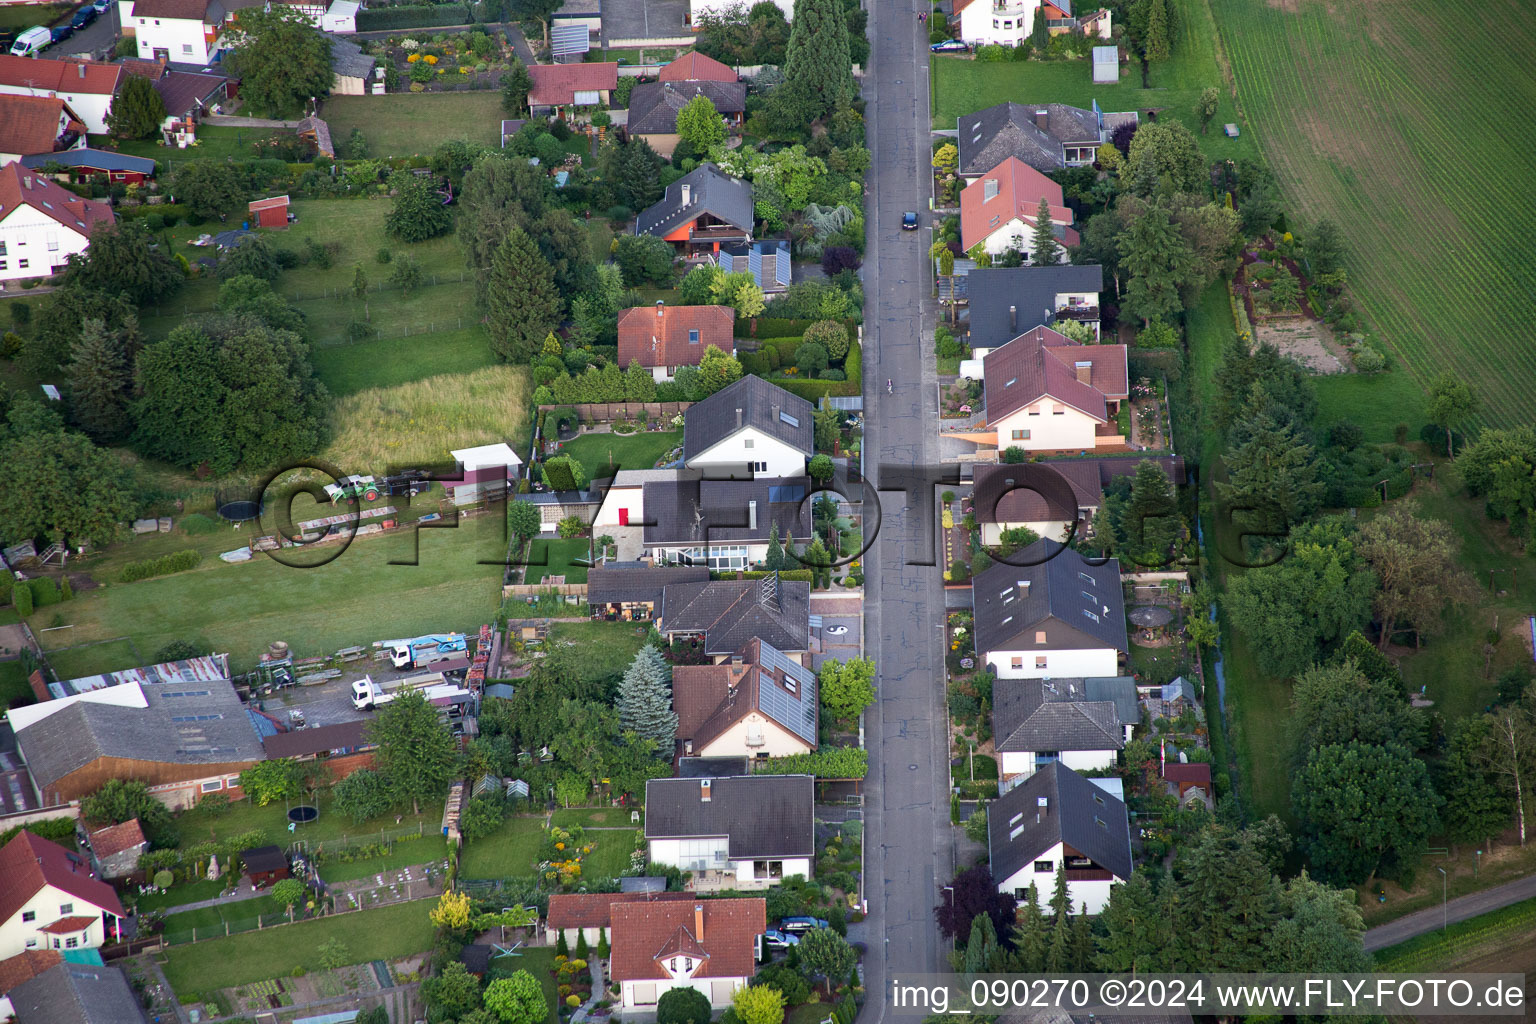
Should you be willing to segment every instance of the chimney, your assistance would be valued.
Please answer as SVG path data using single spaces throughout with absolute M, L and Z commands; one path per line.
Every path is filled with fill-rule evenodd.
M 1034 115 L 1036 127 L 1043 131 L 1048 131 L 1049 109 L 1037 108 Z
M 685 207 L 689 206 L 691 202 L 691 186 L 688 182 L 681 185 L 681 205 Z
M 712 780 L 707 778 L 700 780 L 700 796 L 701 802 L 711 802 L 711 788 Z
M 1048 798 L 1044 796 L 1037 797 L 1037 824 L 1039 824 L 1042 818 L 1048 814 Z
M 739 407 L 735 409 L 736 415 L 736 428 L 739 429 L 742 427 L 743 413 L 743 409 Z
M 702 944 L 704 940 L 704 908 L 702 902 L 694 906 L 694 936 L 695 940 Z
M 1009 322 L 1011 331 L 1017 331 L 1017 307 L 1014 305 L 1009 305 Z
M 661 299 L 656 302 L 656 311 L 658 318 L 665 316 L 664 315 L 664 303 Z
M 757 501 L 753 499 L 749 501 L 748 509 L 749 517 L 749 529 L 755 530 L 757 527 Z
M 1076 361 L 1074 366 L 1076 378 L 1080 383 L 1087 384 L 1091 383 L 1091 375 L 1092 363 L 1089 361 Z
M 24 188 L 30 190 L 32 186 L 32 178 L 29 176 L 23 176 L 23 182 Z
M 78 75 L 79 79 L 84 80 L 86 77 L 86 69 L 84 64 L 79 64 L 77 67 Z

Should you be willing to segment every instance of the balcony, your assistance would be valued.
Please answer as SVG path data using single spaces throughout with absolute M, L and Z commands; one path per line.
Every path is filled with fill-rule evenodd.
M 1100 319 L 1100 308 L 1096 305 L 1069 305 L 1056 308 L 1056 319 L 1083 321 L 1096 321 Z
M 689 229 L 689 242 L 710 242 L 743 241 L 750 237 L 746 230 L 730 225 L 719 224 Z

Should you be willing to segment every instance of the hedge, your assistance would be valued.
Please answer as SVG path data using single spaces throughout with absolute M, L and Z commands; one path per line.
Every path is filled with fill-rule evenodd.
M 862 391 L 862 354 L 860 342 L 855 338 L 850 340 L 850 346 L 844 362 L 844 369 L 847 381 L 855 387 L 855 394 Z
M 415 5 L 386 7 L 358 11 L 355 18 L 357 31 L 361 32 L 471 24 L 474 20 L 468 7 L 463 4 L 446 4 L 441 6 Z
M 782 581 L 813 582 L 813 571 L 808 569 L 798 570 L 779 570 L 778 575 Z M 770 570 L 751 570 L 737 572 L 737 579 L 758 579 L 767 577 L 773 574 Z
M 187 570 L 194 568 L 201 562 L 201 554 L 193 549 L 186 549 L 159 558 L 130 563 L 124 566 L 119 577 L 121 582 L 128 583 Z
M 853 381 L 837 381 L 772 378 L 770 382 L 783 389 L 806 399 L 814 404 L 819 404 L 821 398 L 828 396 L 848 396 L 861 394 L 861 385 Z
M 738 337 L 754 337 L 758 339 L 799 338 L 811 324 L 817 321 L 812 320 L 762 317 L 755 319 L 756 329 L 752 329 L 753 319 L 737 319 Z
M 798 754 L 753 761 L 753 768 L 759 774 L 806 774 L 829 779 L 861 779 L 867 775 L 868 763 L 868 750 L 861 748 L 839 747 L 828 747 L 809 754 Z

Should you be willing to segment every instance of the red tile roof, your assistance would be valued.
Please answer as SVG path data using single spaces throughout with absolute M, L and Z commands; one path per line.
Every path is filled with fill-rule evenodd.
M 611 974 L 614 980 L 663 980 L 670 977 L 659 959 L 673 955 L 692 955 L 702 960 L 692 978 L 728 978 L 752 976 L 755 969 L 755 938 L 766 930 L 766 903 L 764 899 L 735 898 L 641 904 L 620 904 L 612 906 Z M 701 908 L 703 928 L 697 927 L 696 909 Z
M 110 857 L 144 844 L 146 840 L 138 819 L 134 818 L 129 821 L 107 827 L 91 833 L 91 847 L 98 858 Z
M 0 994 L 8 993 L 14 987 L 63 962 L 61 954 L 55 950 L 27 950 L 0 961 Z
M 1194 784 L 1209 789 L 1211 782 L 1211 773 L 1210 764 L 1196 762 L 1192 763 L 1168 763 L 1163 770 L 1163 779 L 1169 782 Z
M 128 72 L 120 65 L 88 61 L 44 60 L 0 54 L 0 85 L 29 88 L 64 93 L 114 95 Z
M 615 904 L 645 903 L 678 900 L 696 900 L 695 894 L 687 892 L 636 892 L 632 893 L 591 893 L 555 894 L 550 896 L 546 925 L 552 929 L 561 930 L 579 928 L 607 928 L 611 924 L 610 907 Z
M 90 905 L 122 917 L 124 912 L 116 893 L 111 886 L 95 878 L 87 861 L 74 852 L 23 830 L 0 850 L 0 922 L 9 921 L 47 884 L 74 896 Z
M 130 58 L 122 61 L 121 65 L 128 74 L 149 79 L 151 82 L 158 81 L 168 72 L 168 68 L 158 61 Z
M 195 20 L 204 21 L 210 4 L 209 0 L 135 0 L 132 16 L 168 19 Z
M 658 75 L 658 80 L 664 82 L 693 81 L 713 81 L 730 83 L 738 81 L 739 77 L 731 67 L 696 51 L 690 51 L 673 60 L 662 68 Z
M 59 919 L 41 927 L 41 931 L 57 934 L 69 934 L 83 931 L 99 918 L 95 916 L 67 916 Z
M 78 120 L 78 115 L 60 98 L 0 95 L 0 152 L 27 155 L 53 152 L 60 134 L 62 117 L 67 114 L 71 120 Z
M 0 221 L 23 203 L 50 217 L 61 225 L 87 236 L 97 223 L 113 223 L 114 217 L 109 204 L 87 200 L 23 167 L 18 161 L 0 168 Z M 0 122 L 4 117 L 4 97 L 0 97 Z
M 531 105 L 549 106 L 569 105 L 575 102 L 575 93 L 579 91 L 611 91 L 617 87 L 618 62 L 557 65 L 531 65 L 528 69 L 533 84 L 527 99 Z
M 728 354 L 732 350 L 735 312 L 728 306 L 659 306 L 635 307 L 622 311 L 618 319 L 618 364 L 626 369 L 633 359 L 645 367 L 667 367 L 698 364 L 706 347 L 712 343 Z M 689 342 L 690 330 L 698 330 L 698 342 Z
M 1062 187 L 1034 168 L 1011 156 L 966 187 L 961 194 L 962 246 L 968 250 L 1017 218 L 1022 219 L 1032 232 L 1040 198 L 1045 197 L 1050 205 L 1053 224 L 1070 225 L 1073 220 L 1072 211 L 1065 205 Z M 1077 232 L 1069 229 L 1064 244 L 1078 244 Z M 1027 241 L 1033 241 L 1032 233 L 1025 236 Z M 990 190 L 993 198 L 987 199 Z
M 990 424 L 1028 405 L 1047 397 L 1076 409 L 1102 422 L 1107 421 L 1106 399 L 1122 399 L 1128 396 L 1128 358 L 1125 344 L 1083 346 L 1042 325 L 991 351 L 984 360 L 986 416 Z M 1089 381 L 1085 383 L 1077 377 L 1076 362 L 1089 362 Z

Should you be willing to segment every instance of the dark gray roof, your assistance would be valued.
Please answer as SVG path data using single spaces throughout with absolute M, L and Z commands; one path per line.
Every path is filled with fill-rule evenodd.
M 665 877 L 659 876 L 632 876 L 619 878 L 620 893 L 662 892 L 666 890 L 667 881 Z
M 102 757 L 180 764 L 219 764 L 261 761 L 266 755 L 250 715 L 227 680 L 181 685 L 143 685 L 148 708 L 124 707 L 81 700 L 17 732 L 17 742 L 36 781 L 41 789 Z
M 588 603 L 595 604 L 641 602 L 660 603 L 663 588 L 671 584 L 701 582 L 707 581 L 710 575 L 706 566 L 651 566 L 636 562 L 608 564 L 588 570 Z
M 748 757 L 682 757 L 678 759 L 675 776 L 679 778 L 711 778 L 742 775 L 748 774 Z
M 747 375 L 686 410 L 684 432 L 684 460 L 690 461 L 740 430 L 751 427 L 801 451 L 808 457 L 814 453 L 813 407 L 810 402 L 754 375 Z
M 366 719 L 288 731 L 264 737 L 262 742 L 267 757 L 274 759 L 336 753 L 348 753 L 375 745 L 366 735 Z M 434 666 L 435 671 L 444 671 L 443 662 Z
M 814 777 L 808 775 L 761 775 L 717 778 L 710 781 L 710 800 L 704 801 L 702 779 L 655 779 L 647 782 L 645 832 L 647 839 L 729 837 L 729 855 L 733 859 L 764 857 L 814 857 Z
M 1134 678 L 1129 676 L 1057 680 L 1058 683 L 1068 683 L 1081 685 L 1089 701 L 1105 701 L 1114 705 L 1120 725 L 1140 723 L 1141 709 Z
M 753 191 L 750 183 L 724 174 L 714 164 L 706 162 L 668 186 L 662 199 L 638 215 L 634 234 L 650 233 L 663 236 L 704 213 L 750 233 L 753 225 L 754 209 Z M 690 202 L 685 208 L 682 204 L 682 188 L 685 184 L 690 187 Z
M 21 158 L 22 165 L 29 168 L 39 168 L 53 162 L 63 166 L 115 171 L 128 171 L 152 176 L 155 172 L 156 163 L 153 159 L 133 156 L 126 154 L 89 148 L 52 153 L 26 156 Z
M 707 654 L 730 654 L 739 650 L 755 637 L 784 652 L 803 652 L 809 649 L 809 583 L 780 580 L 776 574 L 758 579 L 726 580 L 666 587 L 663 596 L 660 627 L 666 633 L 704 633 Z
M 1078 680 L 1019 679 L 999 678 L 993 684 L 993 732 L 997 751 L 1009 752 L 1119 750 L 1124 746 L 1124 733 L 1116 705 L 1109 701 L 1092 701 Z
M 1128 653 L 1124 607 L 1117 560 L 1111 559 L 1094 566 L 1078 552 L 1051 539 L 1042 539 L 1009 557 L 1019 565 L 999 561 L 974 579 L 973 590 L 977 650 L 984 652 L 1026 649 L 1034 646 L 1034 637 L 1025 635 L 1041 628 L 1048 633 L 1050 649 L 1089 649 L 1105 647 Z
M 1123 880 L 1133 872 L 1128 815 L 1124 803 L 1059 762 L 1051 762 L 988 806 L 989 856 L 992 875 L 1001 883 L 1059 843 L 1063 843 Z M 1043 808 L 1037 802 L 1043 797 L 1047 802 Z M 1052 880 L 1048 877 L 1043 880 L 1048 887 Z
M 58 965 L 12 988 L 9 995 L 18 1024 L 135 1024 L 146 1019 L 122 971 L 114 967 L 66 963 Z
M 997 348 L 1037 326 L 1054 322 L 1056 311 L 1055 301 L 1058 294 L 1072 292 L 1094 294 L 1103 291 L 1103 271 L 1100 265 L 1058 265 L 1046 267 L 990 268 L 971 270 L 967 276 L 970 340 L 972 348 Z M 1010 307 L 1017 311 L 1010 315 Z
M 795 537 L 805 543 L 813 529 L 809 503 L 802 501 L 810 489 L 804 478 L 763 478 L 740 480 L 703 480 L 692 478 L 646 482 L 641 486 L 647 522 L 644 526 L 643 541 L 645 545 L 696 545 L 768 541 L 773 524 L 778 524 L 780 539 Z M 755 506 L 756 526 L 752 525 Z
M 372 74 L 376 65 L 374 57 L 364 54 L 357 44 L 340 36 L 327 34 L 331 47 L 331 64 L 333 73 L 346 77 L 366 78 Z
M 746 84 L 742 82 L 687 81 L 641 83 L 633 89 L 629 102 L 628 129 L 631 134 L 675 134 L 678 112 L 698 95 L 708 97 L 718 114 L 738 114 L 744 111 Z
M 1028 104 L 1005 102 L 957 118 L 958 167 L 962 177 L 984 174 L 1012 155 L 1043 173 L 1066 167 L 1062 144 L 1086 143 L 1096 145 L 1103 141 L 1098 118 L 1093 111 L 1058 103 Z M 1038 122 L 1040 111 L 1045 112 L 1043 129 Z
M 161 97 L 169 115 L 180 117 L 196 112 L 221 100 L 227 87 L 227 78 L 220 74 L 207 74 L 199 72 L 169 71 L 154 83 L 154 88 Z
M 268 845 L 241 851 L 240 858 L 248 873 L 262 873 L 286 870 L 289 866 L 286 856 L 278 845 Z

